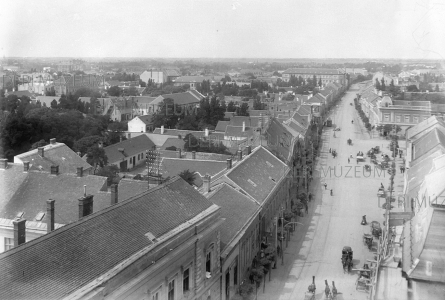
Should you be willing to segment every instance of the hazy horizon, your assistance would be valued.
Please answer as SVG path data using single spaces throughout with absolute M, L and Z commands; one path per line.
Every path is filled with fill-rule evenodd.
M 0 57 L 46 58 L 50 57 L 176 59 L 261 59 L 290 60 L 294 59 L 315 60 L 355 59 L 360 60 L 445 60 L 445 3 L 437 3 L 432 0 L 397 0 L 393 1 L 375 0 L 343 0 L 339 1 L 323 0 L 278 0 L 274 1 L 240 0 L 174 0 L 152 1 L 132 0 L 124 2 L 109 0 L 88 1 L 84 0 L 48 1 L 1 0 L 4 8 L 0 14 Z

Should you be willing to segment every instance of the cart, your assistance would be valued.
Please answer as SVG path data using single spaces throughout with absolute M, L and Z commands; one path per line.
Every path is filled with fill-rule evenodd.
M 346 272 L 347 270 L 348 274 L 351 270 L 353 265 L 352 258 L 353 260 L 353 253 L 352 248 L 348 246 L 344 246 L 342 250 L 342 259 L 341 257 L 344 272 Z
M 363 156 L 362 156 L 356 156 L 357 162 L 363 161 L 364 163 L 365 159 Z
M 366 246 L 367 244 L 368 249 L 371 250 L 373 245 L 373 236 L 370 234 L 364 234 L 363 237 L 363 241 Z

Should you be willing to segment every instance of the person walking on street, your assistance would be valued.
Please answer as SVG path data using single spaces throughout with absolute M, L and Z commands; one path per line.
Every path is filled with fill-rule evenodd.
M 327 183 L 324 183 L 325 191 L 327 188 Z
M 333 196 L 333 189 L 330 190 L 330 195 Z
M 350 163 L 350 158 L 348 156 L 348 163 Z
M 329 148 L 329 153 L 331 153 L 331 148 Z
M 305 201 L 304 203 L 305 209 L 305 213 L 308 214 L 308 205 Z
M 310 192 L 308 196 L 309 201 L 310 203 L 312 199 L 312 195 Z

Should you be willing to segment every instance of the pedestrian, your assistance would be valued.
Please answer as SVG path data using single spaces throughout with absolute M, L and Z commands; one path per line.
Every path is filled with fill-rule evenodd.
M 333 196 L 333 189 L 330 190 L 330 195 Z
M 312 195 L 310 192 L 308 196 L 309 201 L 310 203 L 312 199 Z
M 308 207 L 307 203 L 304 203 L 305 207 L 305 211 L 307 215 L 308 213 Z
M 277 254 L 280 258 L 281 256 L 281 249 L 279 245 L 277 247 Z
M 348 163 L 350 163 L 350 158 L 348 156 Z
M 384 189 L 383 183 L 381 183 L 381 188 Z
M 325 191 L 327 188 L 327 183 L 324 183 Z
M 403 173 L 402 169 L 403 169 L 401 165 L 400 167 L 400 172 Z

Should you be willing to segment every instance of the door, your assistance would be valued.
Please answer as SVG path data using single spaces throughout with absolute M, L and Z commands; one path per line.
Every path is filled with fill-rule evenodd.
M 230 272 L 231 271 L 227 270 L 225 278 L 225 290 L 226 300 L 229 300 L 230 298 Z
M 126 161 L 122 161 L 120 164 L 120 171 L 122 172 L 126 172 L 127 170 L 127 161 L 125 160 Z

